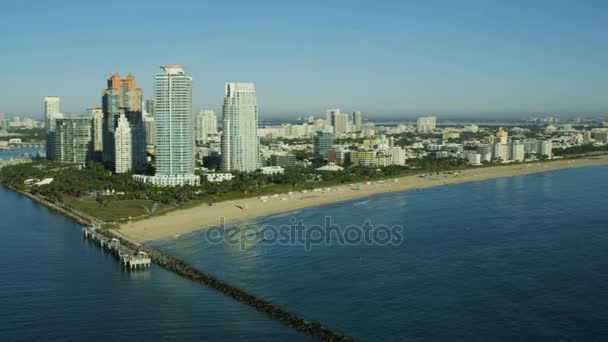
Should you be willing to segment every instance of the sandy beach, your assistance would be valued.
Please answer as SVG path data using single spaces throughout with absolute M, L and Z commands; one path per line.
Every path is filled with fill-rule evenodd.
M 380 181 L 357 183 L 312 190 L 306 192 L 300 191 L 287 194 L 281 194 L 259 198 L 255 197 L 217 203 L 213 207 L 206 204 L 191 208 L 173 211 L 164 215 L 122 225 L 117 233 L 131 240 L 142 242 L 171 238 L 177 235 L 200 230 L 218 223 L 222 216 L 226 223 L 253 219 L 257 217 L 292 211 L 303 208 L 330 203 L 350 200 L 383 193 L 419 189 L 443 185 L 477 181 L 571 168 L 599 165 L 608 165 L 608 156 L 599 156 L 591 158 L 564 160 L 557 160 L 549 162 L 507 165 L 484 168 L 470 169 L 451 174 L 416 175 Z

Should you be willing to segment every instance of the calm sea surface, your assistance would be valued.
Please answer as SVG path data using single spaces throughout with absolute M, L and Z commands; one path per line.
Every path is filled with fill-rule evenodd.
M 221 279 L 360 340 L 413 341 L 480 340 L 602 340 L 608 338 L 608 181 L 608 167 L 590 167 L 399 193 L 306 209 L 292 214 L 263 218 L 254 223 L 259 226 L 290 224 L 292 215 L 307 225 L 321 225 L 328 214 L 334 223 L 346 226 L 371 220 L 372 224 L 402 225 L 405 242 L 398 245 L 314 245 L 309 252 L 301 245 L 249 243 L 244 246 L 207 242 L 199 232 L 152 244 Z M 0 186 L 0 340 L 151 340 L 166 339 L 201 340 L 306 340 L 310 339 L 231 299 L 155 266 L 148 272 L 126 273 L 112 257 L 82 239 L 79 225 Z

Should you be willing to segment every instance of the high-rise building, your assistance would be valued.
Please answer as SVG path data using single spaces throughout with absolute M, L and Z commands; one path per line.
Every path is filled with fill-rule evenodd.
M 503 144 L 507 144 L 508 142 L 508 132 L 506 131 L 501 127 L 500 127 L 495 136 L 499 143 Z
M 353 112 L 353 125 L 354 131 L 359 132 L 361 131 L 362 121 L 363 123 L 363 117 L 362 112 L 358 111 L 354 111 L 356 112 Z
M 48 159 L 52 159 L 54 156 L 53 148 L 54 144 L 53 136 L 55 129 L 55 120 L 61 116 L 60 111 L 60 98 L 56 96 L 49 96 L 44 98 L 45 110 L 45 122 L 46 144 L 46 155 Z
M 213 134 L 217 134 L 217 118 L 215 112 L 211 110 L 202 110 L 196 115 L 195 122 L 195 139 L 197 143 L 205 143 L 207 136 Z
M 114 165 L 116 173 L 125 173 L 131 171 L 133 167 L 132 156 L 132 140 L 131 127 L 125 115 L 121 113 L 118 118 L 114 132 L 114 150 L 115 152 Z
M 505 161 L 509 160 L 509 151 L 508 146 L 509 145 L 498 142 L 493 145 L 493 151 L 492 153 L 493 159 L 498 160 Z
M 148 115 L 148 116 L 153 117 L 155 116 L 155 100 L 153 99 L 147 99 L 145 102 L 145 110 Z
M 134 175 L 136 180 L 161 186 L 199 185 L 200 177 L 194 174 L 195 165 L 194 150 L 194 119 L 192 109 L 192 77 L 184 71 L 183 66 L 167 65 L 160 67 L 163 71 L 155 76 L 154 88 L 155 96 L 156 146 L 156 172 L 154 176 Z
M 149 146 L 155 146 L 156 144 L 156 123 L 154 118 L 148 116 L 143 118 L 146 140 L 146 145 Z
M 260 167 L 259 158 L 259 138 L 257 133 L 258 127 L 258 108 L 255 87 L 254 83 L 227 83 L 225 86 L 225 94 L 223 108 L 223 130 L 221 148 L 222 152 L 221 165 L 222 170 L 227 171 L 235 170 L 251 172 L 256 170 Z
M 522 162 L 525 158 L 525 151 L 524 144 L 520 141 L 513 141 L 511 144 L 511 159 L 514 161 Z
M 313 149 L 315 158 L 322 160 L 327 158 L 327 154 L 329 150 L 333 148 L 334 134 L 330 132 L 320 132 L 314 136 L 313 141 Z
M 104 120 L 103 110 L 98 107 L 91 110 L 92 122 L 92 140 L 93 158 L 96 159 L 100 157 L 103 150 L 103 118 Z
M 328 109 L 326 112 L 326 124 L 329 126 L 335 127 L 335 119 L 336 115 L 340 114 L 340 109 L 338 108 L 331 108 L 333 109 Z
M 434 116 L 430 116 L 428 117 L 422 117 L 418 118 L 417 123 L 417 129 L 418 133 L 430 133 L 436 130 L 436 117 Z
M 550 141 L 541 141 L 539 144 L 539 149 L 538 147 L 539 155 L 542 157 L 550 159 L 552 158 L 552 142 Z
M 338 113 L 334 116 L 334 131 L 337 135 L 338 134 L 348 133 L 349 129 L 349 124 L 348 120 L 349 118 L 348 114 Z
M 110 76 L 107 82 L 107 88 L 104 90 L 102 100 L 102 109 L 104 114 L 103 131 L 103 150 L 102 154 L 104 163 L 109 167 L 115 169 L 115 164 L 116 156 L 114 136 L 118 118 L 123 113 L 131 126 L 130 132 L 131 136 L 131 159 L 132 165 L 130 169 L 136 171 L 142 170 L 146 165 L 146 151 L 145 130 L 143 126 L 142 109 L 142 93 L 141 88 L 136 88 L 135 83 L 135 77 L 129 74 L 126 78 L 122 78 L 118 73 Z
M 402 147 L 398 146 L 391 146 L 389 149 L 390 153 L 392 157 L 392 165 L 405 165 L 406 161 L 406 155 L 405 151 Z
M 92 138 L 91 135 L 91 118 L 88 117 L 84 118 L 59 118 L 55 119 L 55 130 L 53 135 L 53 155 L 52 159 L 61 162 L 76 163 L 84 165 L 90 160 Z

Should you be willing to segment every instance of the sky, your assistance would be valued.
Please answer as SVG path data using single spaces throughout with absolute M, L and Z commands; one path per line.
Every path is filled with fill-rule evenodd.
M 442 117 L 503 117 L 542 114 L 549 115 L 602 115 L 608 113 L 608 1 L 432 1 L 363 1 L 317 0 L 147 1 L 18 1 L 0 0 L 0 111 L 10 115 L 42 117 L 44 95 L 61 96 L 63 113 L 84 113 L 86 107 L 100 106 L 102 90 L 110 73 L 134 74 L 146 98 L 152 98 L 154 76 L 164 64 L 182 64 L 194 79 L 194 109 L 210 108 L 220 112 L 225 82 L 256 82 L 260 117 L 292 119 L 304 115 L 322 115 L 327 108 L 336 107 L 346 111 L 362 110 L 366 117 L 413 117 L 423 114 L 432 114 Z

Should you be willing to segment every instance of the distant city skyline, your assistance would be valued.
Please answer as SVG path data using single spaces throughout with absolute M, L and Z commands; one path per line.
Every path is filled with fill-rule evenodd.
M 2 65 L 6 66 L 0 88 L 0 110 L 10 117 L 17 115 L 43 118 L 44 109 L 40 104 L 45 96 L 60 96 L 64 113 L 86 113 L 86 108 L 100 106 L 99 80 L 116 73 L 135 76 L 143 90 L 144 99 L 153 99 L 153 79 L 160 65 L 177 64 L 186 66 L 194 79 L 193 90 L 194 110 L 209 109 L 221 113 L 224 83 L 234 81 L 255 83 L 260 100 L 260 119 L 314 115 L 321 117 L 328 108 L 340 108 L 346 113 L 362 110 L 366 118 L 435 115 L 441 118 L 458 117 L 548 115 L 606 115 L 608 111 L 608 72 L 604 65 L 608 55 L 604 34 L 608 29 L 608 6 L 603 2 L 488 2 L 458 5 L 440 1 L 427 5 L 401 1 L 263 2 L 202 3 L 191 1 L 174 1 L 170 7 L 180 14 L 155 20 L 166 12 L 166 6 L 150 1 L 121 4 L 121 17 L 135 20 L 121 20 L 120 26 L 102 21 L 92 24 L 91 14 L 100 13 L 116 5 L 113 0 L 97 3 L 71 1 L 41 2 L 34 6 L 17 2 L 7 3 L 0 15 L 0 38 L 3 42 Z M 134 39 L 116 39 L 128 31 Z M 119 51 L 120 59 L 107 51 Z

